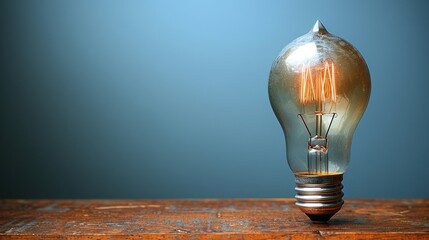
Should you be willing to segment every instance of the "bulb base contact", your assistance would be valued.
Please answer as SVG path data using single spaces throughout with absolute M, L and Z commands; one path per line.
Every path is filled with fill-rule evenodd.
M 324 175 L 304 173 L 295 173 L 295 179 L 296 185 L 295 190 L 297 194 L 295 197 L 297 201 L 296 204 L 312 221 L 321 223 L 326 222 L 337 212 L 340 210 L 344 202 L 342 199 L 343 195 L 344 195 L 342 191 L 343 186 L 341 183 L 343 179 L 343 173 L 333 173 Z

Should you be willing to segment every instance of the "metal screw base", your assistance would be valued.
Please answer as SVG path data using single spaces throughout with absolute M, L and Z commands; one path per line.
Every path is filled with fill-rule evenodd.
M 343 195 L 344 195 L 342 191 L 343 185 L 341 184 L 343 177 L 343 173 L 325 175 L 321 175 L 302 173 L 295 173 L 295 179 L 296 185 L 295 190 L 297 194 L 295 197 L 297 201 L 296 204 L 313 222 L 320 223 L 326 223 L 334 214 L 340 210 L 344 202 L 342 199 Z

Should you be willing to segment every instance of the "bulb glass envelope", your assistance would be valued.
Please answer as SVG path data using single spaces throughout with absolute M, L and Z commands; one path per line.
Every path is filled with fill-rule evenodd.
M 272 65 L 269 82 L 269 96 L 272 107 L 283 129 L 286 140 L 288 164 L 294 173 L 313 174 L 323 175 L 343 173 L 347 168 L 349 162 L 352 139 L 355 129 L 365 110 L 369 99 L 371 86 L 368 68 L 362 56 L 352 45 L 341 38 L 329 33 L 318 20 L 313 29 L 308 33 L 298 38 L 284 48 Z

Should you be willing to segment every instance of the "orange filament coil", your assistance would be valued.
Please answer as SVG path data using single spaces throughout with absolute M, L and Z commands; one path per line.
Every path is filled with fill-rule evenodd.
M 317 69 L 317 67 L 312 68 L 307 65 L 303 65 L 301 75 L 301 81 L 300 102 L 304 104 L 312 102 L 320 102 L 331 101 L 336 103 L 336 90 L 334 68 L 334 64 L 326 62 L 323 69 L 321 68 Z

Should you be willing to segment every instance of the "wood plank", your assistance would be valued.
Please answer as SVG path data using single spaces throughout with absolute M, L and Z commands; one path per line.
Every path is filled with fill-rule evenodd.
M 293 199 L 218 199 L 197 199 L 193 200 L 0 200 L 0 239 L 112 239 L 241 239 L 245 238 L 258 239 L 354 239 L 370 238 L 385 239 L 429 239 L 429 200 L 347 200 L 341 211 L 333 217 L 328 224 L 314 224 L 295 206 Z

